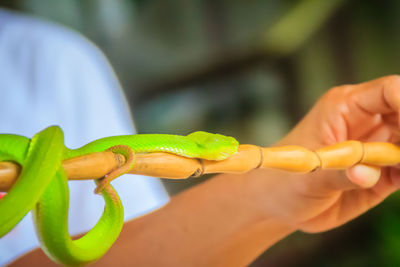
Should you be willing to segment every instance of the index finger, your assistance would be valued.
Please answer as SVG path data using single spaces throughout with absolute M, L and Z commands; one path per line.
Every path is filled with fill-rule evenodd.
M 374 114 L 384 114 L 396 112 L 400 111 L 400 75 L 390 75 L 392 76 L 387 76 L 363 83 L 355 85 L 355 89 L 352 93 L 352 98 L 360 108 L 367 112 Z

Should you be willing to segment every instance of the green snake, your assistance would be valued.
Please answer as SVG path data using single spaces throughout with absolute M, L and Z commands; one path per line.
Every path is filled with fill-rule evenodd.
M 51 126 L 38 133 L 31 139 L 23 136 L 8 134 L 0 134 L 0 161 L 10 161 L 18 164 L 23 168 L 16 182 L 6 195 L 0 199 L 0 238 L 13 229 L 16 225 L 28 212 L 32 210 L 36 232 L 45 253 L 55 262 L 66 265 L 82 265 L 93 262 L 102 257 L 116 240 L 122 228 L 123 222 L 123 208 L 120 200 L 116 192 L 108 182 L 103 188 L 101 192 L 105 202 L 103 214 L 95 226 L 81 238 L 74 240 L 70 237 L 68 230 L 68 216 L 69 194 L 66 174 L 62 167 L 62 161 L 71 158 L 91 153 L 104 151 L 116 145 L 126 145 L 135 153 L 150 152 L 167 152 L 187 157 L 214 160 L 222 160 L 237 152 L 238 142 L 231 137 L 199 131 L 186 136 L 159 134 L 144 134 L 108 137 L 96 140 L 78 149 L 69 149 L 64 146 L 63 131 L 57 126 Z

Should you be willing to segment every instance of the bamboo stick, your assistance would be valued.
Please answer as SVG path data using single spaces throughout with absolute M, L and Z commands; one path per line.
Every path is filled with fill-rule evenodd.
M 216 161 L 188 158 L 166 153 L 157 153 L 137 154 L 135 166 L 129 173 L 172 179 L 184 179 L 190 177 L 195 177 L 211 173 L 244 173 L 259 168 L 270 168 L 293 172 L 305 173 L 314 171 L 318 169 L 345 169 L 359 163 L 381 166 L 388 166 L 400 164 L 400 147 L 393 144 L 380 142 L 366 143 L 350 140 L 313 151 L 299 146 L 288 146 L 264 148 L 252 145 L 239 145 L 238 153 L 222 161 Z M 63 166 L 70 180 L 97 179 L 102 177 L 123 164 L 124 158 L 120 155 L 109 152 L 98 152 L 63 161 Z M 0 162 L 0 191 L 7 191 L 16 181 L 20 170 L 19 166 L 10 162 Z

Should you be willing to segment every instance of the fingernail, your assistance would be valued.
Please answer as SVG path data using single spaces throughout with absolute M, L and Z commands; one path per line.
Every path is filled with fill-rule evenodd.
M 381 172 L 380 168 L 378 167 L 371 166 L 359 164 L 359 165 L 354 166 L 352 169 L 352 173 L 351 178 L 352 182 L 364 188 L 368 188 L 374 186 L 380 178 Z

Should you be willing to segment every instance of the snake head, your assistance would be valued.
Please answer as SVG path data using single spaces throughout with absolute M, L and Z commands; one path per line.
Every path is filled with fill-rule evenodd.
M 223 160 L 236 153 L 238 149 L 239 142 L 235 138 L 219 134 L 215 134 L 202 131 L 197 131 L 186 136 L 196 142 L 201 151 L 201 155 L 198 157 L 210 160 Z

